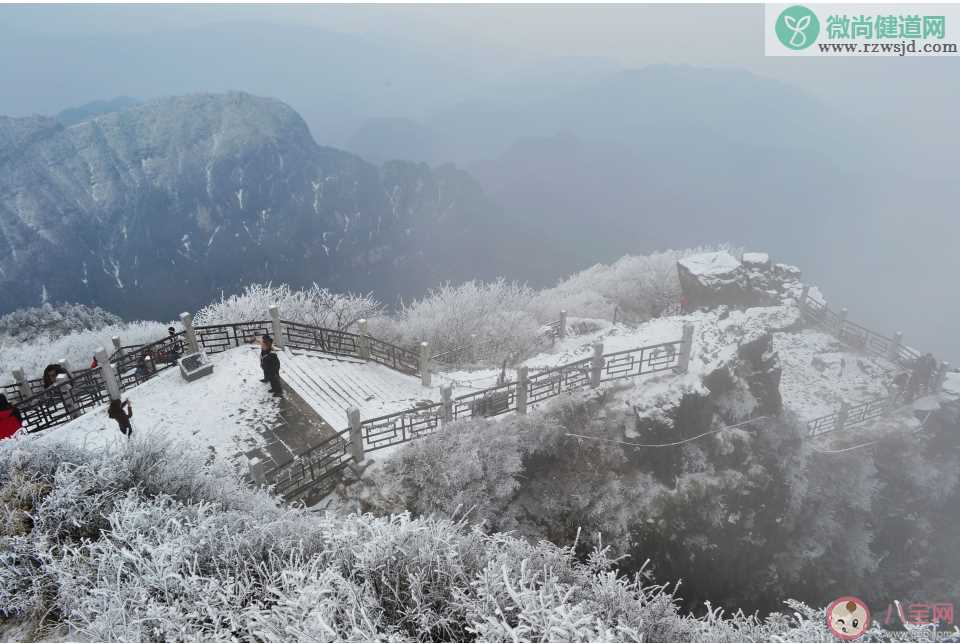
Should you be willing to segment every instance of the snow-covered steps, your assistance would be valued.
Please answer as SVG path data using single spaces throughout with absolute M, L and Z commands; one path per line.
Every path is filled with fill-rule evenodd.
M 347 426 L 346 411 L 353 407 L 358 408 L 363 419 L 374 418 L 414 407 L 417 402 L 435 399 L 438 395 L 438 389 L 423 387 L 418 378 L 403 374 L 376 363 L 360 361 L 314 352 L 284 350 L 281 356 L 281 378 L 292 389 L 323 419 L 335 428 L 341 429 Z

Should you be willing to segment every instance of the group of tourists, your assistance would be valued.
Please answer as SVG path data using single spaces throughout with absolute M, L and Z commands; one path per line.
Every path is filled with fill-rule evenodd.
M 939 373 L 937 361 L 931 353 L 927 353 L 917 359 L 910 370 L 898 373 L 893 380 L 893 385 L 896 399 L 906 402 L 915 399 L 923 392 L 931 392 L 935 390 Z
M 260 341 L 260 363 L 263 376 L 261 382 L 269 384 L 271 393 L 276 397 L 283 397 L 283 390 L 280 378 L 280 360 L 274 349 L 274 339 L 268 334 L 264 334 Z M 5 395 L 0 394 L 0 439 L 12 437 L 23 425 L 24 415 L 16 406 L 9 402 Z M 107 411 L 108 417 L 116 422 L 121 433 L 128 438 L 132 437 L 133 429 L 131 421 L 133 414 L 132 406 L 130 400 L 110 400 Z M 174 327 L 168 328 L 169 338 L 154 355 L 163 355 L 164 361 L 179 358 L 183 353 L 183 344 Z M 63 374 L 70 379 L 71 375 L 62 364 L 52 363 L 45 368 L 42 375 L 42 382 L 44 389 L 48 389 L 57 383 L 58 378 Z M 149 365 L 148 353 L 144 351 L 137 363 L 136 372 L 138 377 L 148 377 L 156 367 Z M 91 368 L 98 366 L 95 356 Z

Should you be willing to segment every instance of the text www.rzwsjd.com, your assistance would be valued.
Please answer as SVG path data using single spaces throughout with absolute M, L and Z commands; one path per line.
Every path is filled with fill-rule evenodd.
M 929 54 L 934 53 L 955 54 L 959 52 L 957 43 L 926 42 L 922 43 L 915 40 L 891 43 L 887 42 L 881 43 L 858 43 L 854 42 L 836 43 L 817 43 L 821 53 L 858 54 L 896 54 L 902 56 L 910 54 Z

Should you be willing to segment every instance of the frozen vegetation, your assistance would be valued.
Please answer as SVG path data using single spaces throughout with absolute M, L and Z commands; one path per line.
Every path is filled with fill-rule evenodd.
M 375 453 L 362 476 L 348 475 L 322 511 L 289 506 L 240 480 L 235 456 L 258 441 L 255 428 L 272 422 L 278 407 L 259 384 L 254 351 L 245 346 L 215 356 L 215 374 L 190 387 L 172 370 L 129 392 L 136 408 L 134 440 L 123 442 L 101 409 L 37 436 L 0 442 L 0 636 L 11 639 L 170 640 L 831 641 L 820 606 L 841 595 L 856 594 L 876 606 L 958 597 L 956 508 L 960 502 L 960 381 L 949 373 L 941 399 L 895 410 L 881 421 L 812 442 L 804 420 L 886 393 L 897 367 L 884 359 L 866 357 L 804 324 L 796 303 L 799 273 L 757 253 L 745 257 L 741 271 L 720 250 L 711 262 L 689 251 L 624 258 L 610 266 L 596 266 L 540 293 L 508 281 L 445 285 L 389 314 L 371 297 L 258 285 L 197 311 L 200 324 L 264 319 L 268 306 L 278 302 L 286 319 L 350 330 L 367 317 L 373 334 L 407 346 L 426 339 L 438 352 L 470 343 L 493 347 L 475 364 L 437 372 L 435 382 L 470 391 L 494 384 L 506 357 L 535 371 L 587 358 L 598 340 L 610 352 L 678 340 L 686 323 L 695 328 L 688 372 L 655 374 L 562 396 L 528 414 L 462 421 L 427 439 Z M 724 293 L 765 303 L 737 308 L 725 306 L 659 317 L 681 294 L 676 261 L 685 258 L 690 275 L 719 276 Z M 62 336 L 37 364 L 59 357 L 83 356 L 118 332 L 107 327 Z M 958 638 L 957 632 L 896 623 L 894 631 L 875 626 L 868 639 L 915 641 Z M 122 329 L 125 344 L 162 338 L 166 325 L 147 322 Z M 541 329 L 562 310 L 568 310 L 568 337 L 546 342 Z M 360 365 L 344 364 L 338 374 L 361 379 Z M 396 384 L 397 405 L 417 394 Z M 614 309 L 631 317 L 630 324 L 612 322 Z
M 119 450 L 83 450 L 64 443 L 0 449 L 0 496 L 4 509 L 0 529 L 0 600 L 3 635 L 23 640 L 162 641 L 738 641 L 831 641 L 820 611 L 792 601 L 764 619 L 708 609 L 695 616 L 679 609 L 675 585 L 656 585 L 643 574 L 618 575 L 615 553 L 609 548 L 572 541 L 559 545 L 497 532 L 486 533 L 462 520 L 363 515 L 322 515 L 282 505 L 265 492 L 251 490 L 225 470 L 176 445 L 136 440 Z M 873 631 L 876 638 L 926 642 L 937 635 L 927 627 L 894 634 Z

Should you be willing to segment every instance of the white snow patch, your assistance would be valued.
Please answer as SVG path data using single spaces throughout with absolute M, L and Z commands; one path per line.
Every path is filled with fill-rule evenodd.
M 678 262 L 694 275 L 710 276 L 725 275 L 734 271 L 740 267 L 740 262 L 729 253 L 725 251 L 714 252 L 691 255 L 678 261 Z
M 744 253 L 742 256 L 742 261 L 744 264 L 759 265 L 765 265 L 769 263 L 770 259 L 768 253 Z

